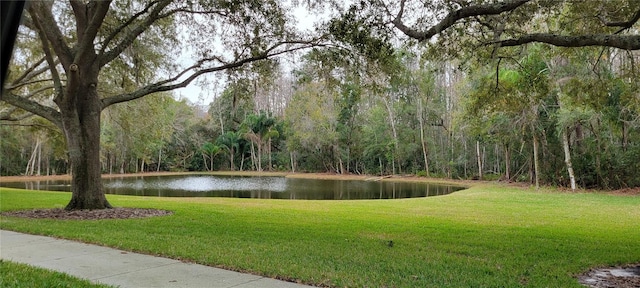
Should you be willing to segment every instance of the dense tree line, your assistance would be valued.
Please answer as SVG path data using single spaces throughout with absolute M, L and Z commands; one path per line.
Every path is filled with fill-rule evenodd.
M 340 1 L 96 1 L 31 2 L 18 33 L 17 49 L 2 94 L 0 112 L 3 161 L 0 169 L 3 174 L 72 173 L 73 194 L 67 209 L 109 208 L 100 183 L 100 173 L 172 170 L 266 170 L 329 171 L 338 173 L 411 174 L 457 178 L 501 179 L 570 186 L 614 188 L 637 185 L 639 104 L 637 66 L 640 41 L 637 24 L 640 19 L 638 0 L 584 1 L 543 0 L 465 1 L 358 1 L 345 8 Z M 198 107 L 170 98 L 173 91 L 202 79 L 202 75 L 216 75 L 226 85 L 203 115 Z M 312 31 L 299 31 L 292 14 L 296 4 L 329 17 Z M 294 68 L 281 64 L 279 55 L 302 54 Z M 183 64 L 174 55 L 190 50 L 193 63 Z M 190 43 L 188 48 L 181 48 L 180 42 Z
M 321 172 L 368 174 L 412 174 L 459 179 L 487 179 L 524 182 L 571 187 L 572 176 L 578 187 L 616 188 L 640 185 L 637 172 L 640 167 L 640 100 L 637 93 L 638 78 L 630 62 L 637 61 L 638 54 L 598 49 L 554 52 L 542 46 L 532 46 L 514 58 L 463 65 L 455 61 L 435 62 L 409 50 L 395 50 L 384 63 L 374 63 L 341 50 L 315 50 L 305 55 L 298 69 L 289 72 L 275 64 L 266 75 L 242 70 L 206 108 L 165 95 L 134 101 L 107 109 L 103 115 L 101 154 L 103 173 L 126 173 L 148 171 L 196 171 L 229 170 Z M 69 173 L 61 136 L 42 122 L 40 126 L 25 127 L 3 126 L 3 175 Z

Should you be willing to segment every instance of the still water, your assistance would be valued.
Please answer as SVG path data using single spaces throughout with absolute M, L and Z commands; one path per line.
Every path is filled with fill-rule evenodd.
M 115 178 L 103 179 L 105 193 L 110 194 L 146 196 L 177 197 L 224 197 L 247 198 L 280 199 L 333 200 L 381 199 L 391 199 L 421 197 L 444 195 L 463 189 L 465 187 L 425 183 L 378 181 L 300 179 L 279 177 L 253 177 L 231 176 L 193 175 L 184 175 L 180 176 L 150 176 Z M 36 190 L 63 191 L 70 191 L 70 181 L 48 180 L 50 181 L 38 181 L 7 183 L 0 183 L 2 187 L 22 188 Z

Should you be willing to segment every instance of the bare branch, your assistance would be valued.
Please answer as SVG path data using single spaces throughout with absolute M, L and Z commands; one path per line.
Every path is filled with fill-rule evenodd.
M 83 32 L 81 27 L 86 27 L 88 22 L 87 16 L 86 12 L 87 14 L 86 4 L 85 4 L 78 0 L 70 0 L 69 2 L 72 8 L 74 15 L 76 19 L 76 33 L 80 38 L 83 34 Z M 81 41 L 81 39 L 77 40 Z
M 286 41 L 280 42 L 272 46 L 262 53 L 258 55 L 246 58 L 229 63 L 196 71 L 186 79 L 176 84 L 168 84 L 175 81 L 190 71 L 198 68 L 203 62 L 203 60 L 192 66 L 186 69 L 173 78 L 148 85 L 134 92 L 114 96 L 102 99 L 102 110 L 114 104 L 128 101 L 140 98 L 153 93 L 168 91 L 185 87 L 200 76 L 205 74 L 240 67 L 246 64 L 274 57 L 279 55 L 313 47 L 322 46 L 326 46 L 315 42 L 313 41 Z M 292 44 L 301 44 L 298 46 L 273 52 L 277 48 Z
M 64 67 L 68 67 L 73 61 L 73 55 L 71 49 L 65 41 L 65 38 L 60 30 L 58 25 L 56 22 L 51 10 L 51 3 L 47 3 L 46 1 L 31 1 L 28 6 L 28 11 L 31 16 L 31 19 L 39 19 L 42 30 L 36 32 L 44 34 L 51 44 L 54 51 L 55 51 Z
M 137 13 L 126 22 L 119 26 L 107 39 L 103 44 L 99 55 L 103 55 L 100 64 L 102 66 L 114 60 L 123 51 L 132 44 L 135 39 L 142 33 L 148 29 L 155 21 L 165 18 L 178 13 L 186 13 L 193 14 L 229 16 L 221 10 L 203 11 L 181 8 L 171 10 L 161 14 L 160 12 L 173 1 L 167 0 L 163 0 L 161 1 L 154 1 L 150 3 L 141 11 Z M 116 45 L 111 51 L 105 53 L 105 50 L 111 41 L 128 26 L 132 24 L 135 20 L 148 12 L 154 4 L 157 4 L 145 19 L 125 36 L 121 42 Z
M 53 79 L 49 79 L 39 79 L 31 81 L 24 81 L 11 86 L 6 87 L 6 89 L 10 90 L 14 90 L 25 86 L 34 84 L 53 81 Z M 53 85 L 51 88 L 55 88 Z M 48 66 L 47 69 L 48 71 Z
M 38 33 L 40 38 L 45 55 L 46 60 L 52 76 L 57 97 L 61 97 L 63 94 L 62 88 L 62 84 L 57 70 L 55 62 L 51 53 L 51 48 L 50 50 L 49 42 L 46 38 L 43 33 Z M 33 19 L 35 26 L 41 31 L 43 30 L 42 23 L 37 19 Z
M 556 46 L 565 47 L 574 47 L 597 46 L 611 47 L 629 50 L 640 50 L 640 35 L 617 35 L 602 34 L 575 36 L 558 35 L 546 33 L 536 33 L 522 36 L 519 38 L 496 41 L 491 42 L 486 44 L 499 44 L 503 47 L 513 46 L 517 46 L 529 43 L 536 42 L 544 43 Z
M 640 20 L 640 10 L 639 8 L 629 21 L 615 21 L 611 22 L 607 20 L 602 16 L 599 17 L 601 22 L 606 26 L 611 27 L 620 27 L 622 28 L 615 33 L 616 34 L 617 34 L 627 29 L 631 28 L 634 24 Z
M 34 101 L 28 99 L 28 97 L 20 96 L 14 94 L 9 91 L 5 91 L 3 94 L 2 101 L 31 113 L 38 115 L 48 120 L 53 123 L 57 126 L 62 129 L 62 124 L 60 114 L 58 111 L 50 107 L 42 105 Z M 54 87 L 47 87 L 48 89 L 52 89 Z M 40 92 L 36 90 L 32 95 L 36 92 Z
M 15 118 L 6 119 L 0 118 L 3 122 L 1 123 L 0 124 L 8 126 L 32 127 L 42 128 L 47 129 L 51 129 L 51 126 L 43 125 L 44 124 L 31 123 L 27 123 L 27 124 L 17 122 L 35 116 L 32 114 L 28 114 L 14 119 Z
M 13 116 L 9 113 L 3 113 L 1 114 L 0 115 L 0 120 L 2 121 L 15 122 L 21 121 L 23 120 L 34 116 L 34 114 L 28 113 L 18 116 Z M 2 125 L 21 126 L 34 126 L 33 124 L 29 124 L 11 123 L 2 123 Z
M 160 1 L 150 1 L 144 9 L 139 12 L 135 14 L 126 21 L 120 24 L 111 34 L 107 36 L 105 40 L 103 41 L 101 51 L 100 49 L 99 55 L 103 54 L 105 50 L 111 42 L 120 33 L 127 27 L 130 25 L 141 16 L 147 13 L 152 6 L 159 2 Z
M 163 18 L 159 16 L 161 11 L 173 1 L 170 0 L 163 0 L 158 2 L 158 3 L 144 20 L 134 28 L 127 33 L 123 38 L 115 47 L 108 51 L 101 51 L 98 56 L 99 58 L 99 66 L 101 67 L 112 61 L 116 58 L 128 47 L 134 42 L 137 37 L 149 28 L 151 24 L 158 20 Z M 121 30 L 115 32 L 121 32 Z M 167 17 L 167 15 L 163 17 Z
M 457 23 L 459 20 L 471 17 L 486 15 L 495 15 L 514 10 L 515 9 L 530 1 L 531 0 L 514 0 L 512 1 L 508 1 L 496 3 L 479 5 L 475 5 L 464 7 L 455 11 L 451 12 L 443 19 L 438 23 L 425 31 L 421 31 L 413 29 L 407 26 L 402 22 L 402 18 L 404 10 L 404 1 L 401 2 L 401 8 L 396 18 L 392 22 L 395 26 L 398 29 L 406 35 L 419 41 L 425 41 L 429 39 Z
M 32 77 L 39 74 L 44 72 L 44 71 L 48 70 L 48 66 L 35 71 L 36 68 L 45 61 L 45 57 L 44 57 L 42 58 L 27 69 L 18 77 L 12 82 L 12 85 L 15 85 L 20 82 L 24 80 L 28 80 Z
M 180 9 L 175 9 L 163 14 L 158 17 L 163 18 L 164 18 L 176 13 L 201 14 L 199 15 L 217 15 L 225 17 L 229 16 L 229 15 L 221 10 L 203 11 L 194 10 L 182 8 L 178 8 Z
M 75 63 L 91 61 L 88 57 L 94 57 L 94 41 L 100 27 L 101 26 L 108 11 L 111 1 L 103 0 L 105 1 L 94 1 L 84 5 L 86 8 L 88 13 L 86 26 L 80 26 L 80 23 L 77 23 L 78 35 L 78 42 L 77 53 L 74 60 Z

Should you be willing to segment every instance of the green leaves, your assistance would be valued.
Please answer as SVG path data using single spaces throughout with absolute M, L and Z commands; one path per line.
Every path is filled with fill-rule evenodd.
M 328 30 L 335 39 L 341 42 L 347 43 L 358 52 L 372 61 L 383 65 L 388 63 L 395 50 L 391 44 L 388 32 L 384 25 L 380 25 L 380 16 L 363 14 L 367 2 L 362 1 L 359 6 L 354 4 L 339 18 L 335 18 L 330 21 Z

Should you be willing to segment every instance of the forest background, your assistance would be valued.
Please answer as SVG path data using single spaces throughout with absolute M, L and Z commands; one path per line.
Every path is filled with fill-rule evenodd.
M 572 186 L 572 177 L 578 187 L 614 189 L 640 186 L 640 93 L 637 63 L 640 59 L 638 51 L 606 47 L 562 48 L 541 44 L 497 48 L 493 45 L 476 45 L 478 37 L 498 37 L 505 29 L 502 17 L 482 18 L 494 33 L 487 36 L 477 27 L 478 34 L 468 33 L 473 27 L 462 23 L 431 41 L 419 44 L 368 20 L 367 13 L 375 13 L 374 4 L 348 9 L 338 9 L 333 12 L 341 17 L 318 24 L 316 29 L 329 35 L 321 46 L 295 52 L 296 65 L 291 67 L 283 57 L 275 57 L 216 73 L 217 83 L 223 83 L 212 102 L 203 106 L 175 96 L 179 90 L 169 91 L 107 107 L 102 113 L 100 145 L 102 173 L 134 173 L 152 171 L 189 171 L 238 170 L 347 173 L 384 175 L 405 174 L 433 177 L 514 181 L 542 185 Z M 64 135 L 52 124 L 37 116 L 16 114 L 17 108 L 2 107 L 0 131 L 0 175 L 50 175 L 71 173 Z M 168 47 L 182 41 L 162 32 L 155 32 L 131 44 L 100 76 L 100 93 L 110 95 L 162 79 L 177 64 Z M 553 17 L 531 16 L 522 30 L 551 26 L 555 31 L 592 31 L 605 8 L 584 3 L 554 6 Z M 35 36 L 24 27 L 18 46 L 20 53 L 11 70 L 19 71 L 44 59 Z M 621 19 L 638 16 L 638 12 L 618 9 L 616 15 Z M 623 32 L 638 34 L 637 18 Z M 179 29 L 176 22 L 167 21 L 162 27 L 168 31 Z M 29 89 L 37 92 L 40 88 L 29 83 Z

